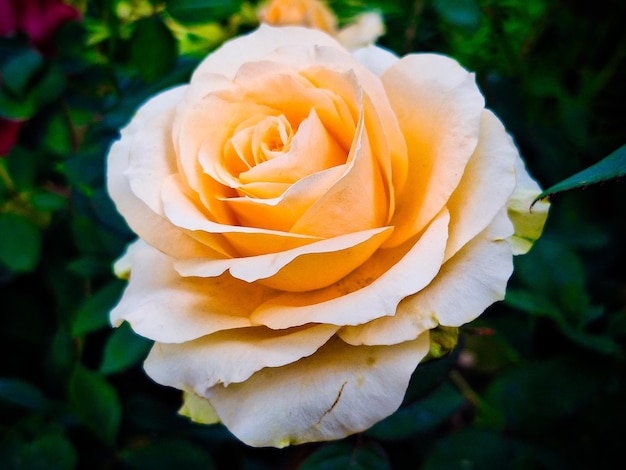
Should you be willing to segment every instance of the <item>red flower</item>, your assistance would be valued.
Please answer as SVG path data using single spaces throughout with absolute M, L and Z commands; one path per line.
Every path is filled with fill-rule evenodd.
M 27 35 L 32 45 L 43 52 L 50 52 L 52 39 L 56 31 L 63 23 L 80 18 L 80 12 L 73 7 L 65 4 L 60 0 L 0 0 L 0 36 L 11 36 L 17 32 L 21 32 Z
M 80 12 L 73 7 L 65 4 L 60 0 L 0 0 L 0 37 L 12 36 L 18 33 L 22 33 L 27 36 L 31 45 L 36 48 L 44 55 L 50 55 L 54 50 L 53 37 L 60 26 L 68 21 L 80 19 Z M 8 154 L 17 142 L 19 130 L 23 122 L 0 117 L 0 157 Z
M 17 140 L 19 130 L 22 124 L 22 121 L 15 121 L 3 118 L 0 117 L 0 157 L 7 155 L 15 144 Z

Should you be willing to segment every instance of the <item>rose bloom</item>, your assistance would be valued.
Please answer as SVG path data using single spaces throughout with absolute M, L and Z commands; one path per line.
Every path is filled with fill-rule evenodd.
M 337 27 L 337 19 L 334 13 L 326 4 L 319 0 L 272 0 L 262 5 L 259 11 L 259 19 L 262 21 L 271 25 L 282 26 L 301 26 L 318 29 L 331 34 L 335 34 Z
M 302 26 L 322 30 L 336 37 L 343 46 L 349 49 L 353 49 L 371 44 L 384 34 L 385 29 L 381 15 L 376 12 L 367 12 L 356 16 L 353 21 L 342 28 L 338 28 L 338 20 L 333 11 L 323 2 L 319 0 L 270 0 L 261 6 L 258 12 L 260 21 L 274 26 Z
M 473 76 L 452 59 L 436 54 L 411 54 L 401 58 L 375 45 L 350 53 L 332 37 L 315 29 L 265 26 L 225 44 L 200 63 L 189 84 L 165 91 L 143 104 L 108 154 L 108 189 L 119 211 L 139 237 L 116 264 L 117 275 L 129 277 L 129 284 L 110 318 L 115 326 L 127 320 L 137 333 L 155 341 L 144 368 L 155 381 L 185 391 L 183 413 L 202 423 L 221 421 L 240 439 L 251 446 L 276 446 L 341 438 L 365 430 L 399 408 L 412 373 L 429 351 L 429 331 L 439 325 L 457 327 L 475 319 L 492 303 L 503 298 L 514 255 L 528 250 L 541 231 L 548 208 L 543 202 L 528 210 L 540 189 L 530 177 L 509 134 L 486 105 Z

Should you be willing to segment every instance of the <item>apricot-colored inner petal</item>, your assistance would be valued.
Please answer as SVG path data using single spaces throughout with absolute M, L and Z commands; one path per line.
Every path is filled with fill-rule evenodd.
M 381 248 L 362 265 L 336 283 L 326 288 L 308 292 L 285 293 L 271 299 L 259 307 L 250 317 L 253 322 L 267 325 L 271 328 L 288 328 L 312 322 L 319 323 L 329 323 L 344 326 L 362 324 L 383 316 L 395 314 L 398 303 L 404 298 L 417 292 L 427 285 L 437 274 L 441 266 L 447 240 L 449 213 L 444 209 L 431 223 L 424 232 L 400 246 L 388 249 Z M 355 309 L 355 304 L 361 307 Z
M 364 119 L 362 115 L 355 134 L 354 141 L 348 159 L 345 172 L 327 192 L 307 210 L 290 231 L 297 233 L 325 237 L 331 237 L 347 233 L 355 232 L 385 225 L 389 215 L 389 203 L 387 187 L 375 158 L 372 154 L 370 143 L 364 128 Z
M 175 225 L 181 228 L 189 235 L 228 257 L 239 256 L 252 256 L 304 246 L 320 239 L 320 238 L 288 233 L 264 230 L 252 227 L 219 224 L 207 217 L 206 211 L 202 205 L 194 201 L 189 195 L 189 190 L 177 175 L 172 175 L 164 181 L 162 195 L 165 216 Z
M 286 291 L 297 292 L 320 289 L 336 282 L 365 262 L 391 234 L 392 227 L 385 227 L 367 231 L 349 234 L 336 238 L 319 241 L 301 248 L 297 248 L 255 257 L 214 260 L 208 260 L 203 258 L 182 260 L 175 265 L 180 275 L 202 277 L 219 276 L 227 270 L 236 278 L 249 282 L 257 281 L 266 286 Z
M 223 199 L 224 204 L 237 215 L 240 225 L 290 232 L 295 222 L 300 219 L 305 212 L 330 189 L 346 170 L 344 165 L 318 172 L 302 179 L 287 188 L 284 193 L 273 199 L 253 199 L 249 197 Z M 266 194 L 270 194 L 268 190 L 279 183 L 255 183 L 254 186 L 265 186 Z M 323 237 L 323 235 L 305 234 L 308 236 Z
M 272 152 L 263 152 L 266 159 L 257 162 L 257 164 L 239 175 L 239 181 L 244 184 L 258 181 L 272 182 L 293 183 L 312 173 L 345 163 L 347 154 L 329 133 L 313 108 L 309 115 L 299 126 L 298 130 L 293 139 L 289 139 L 287 150 L 274 148 Z M 258 147 L 268 148 L 271 142 L 263 142 Z M 271 139 L 274 135 L 268 135 L 267 138 Z

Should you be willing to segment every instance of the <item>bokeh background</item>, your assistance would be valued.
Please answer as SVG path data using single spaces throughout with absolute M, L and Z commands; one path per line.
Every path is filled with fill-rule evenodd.
M 140 103 L 159 90 L 186 81 L 199 60 L 226 39 L 257 27 L 256 3 L 240 0 L 0 0 L 0 407 L 0 469 L 322 469 L 588 469 L 623 461 L 623 428 L 626 421 L 626 375 L 624 357 L 626 333 L 626 183 L 618 180 L 555 195 L 544 235 L 528 255 L 518 258 L 505 301 L 492 306 L 481 318 L 462 329 L 458 346 L 443 358 L 418 366 L 400 411 L 364 433 L 331 443 L 308 444 L 280 450 L 250 448 L 235 440 L 222 425 L 200 426 L 176 414 L 181 402 L 180 392 L 152 383 L 140 366 L 151 344 L 125 326 L 112 330 L 106 317 L 125 285 L 113 276 L 110 266 L 133 236 L 110 202 L 103 183 L 107 148 Z M 626 143 L 626 2 L 619 0 L 389 0 L 363 3 L 357 0 L 335 0 L 328 3 L 344 24 L 359 12 L 375 8 L 383 14 L 388 31 L 378 42 L 398 53 L 433 51 L 451 55 L 475 73 L 487 102 L 513 134 L 532 172 L 545 188 L 591 165 Z

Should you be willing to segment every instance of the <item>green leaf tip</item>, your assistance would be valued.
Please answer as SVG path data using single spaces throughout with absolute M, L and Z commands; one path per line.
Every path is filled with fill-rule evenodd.
M 531 205 L 531 209 L 539 201 L 555 194 L 571 190 L 587 187 L 587 186 L 620 178 L 626 175 L 626 143 L 603 159 L 591 166 L 548 188 L 538 195 Z

